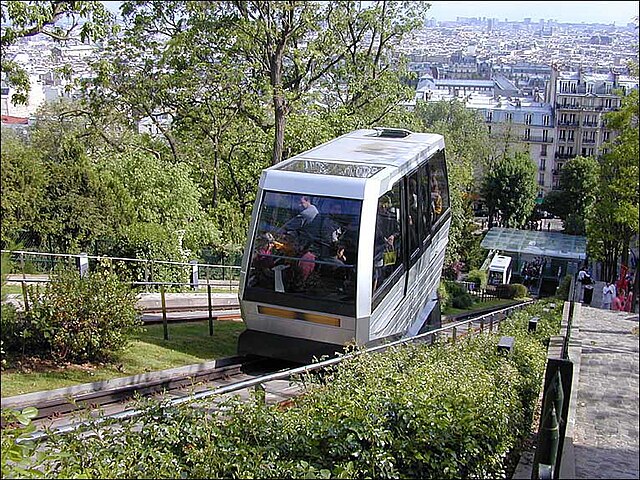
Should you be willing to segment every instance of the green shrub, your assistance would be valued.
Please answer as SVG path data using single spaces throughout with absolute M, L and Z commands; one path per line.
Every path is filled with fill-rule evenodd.
M 483 270 L 474 269 L 469 272 L 467 278 L 468 282 L 473 282 L 477 288 L 485 289 L 487 285 L 487 272 Z
M 467 291 L 466 287 L 462 284 L 452 281 L 445 281 L 445 286 L 449 295 L 451 298 L 465 294 Z
M 135 305 L 137 294 L 126 285 L 120 282 L 115 274 L 108 271 L 97 271 L 83 277 L 75 270 L 59 270 L 51 277 L 51 282 L 40 288 L 30 287 L 28 297 L 31 309 L 5 322 L 3 314 L 2 337 L 8 351 L 38 355 L 51 356 L 54 360 L 79 361 L 102 360 L 125 347 L 130 336 L 138 332 L 141 324 Z
M 206 409 L 145 402 L 146 411 L 139 417 L 119 422 L 118 429 L 102 429 L 99 435 L 83 435 L 83 430 L 96 431 L 90 423 L 71 435 L 57 435 L 27 452 L 38 452 L 31 463 L 20 461 L 19 468 L 32 468 L 46 478 L 314 478 L 507 478 L 505 459 L 520 447 L 531 428 L 531 418 L 540 392 L 546 357 L 543 344 L 551 332 L 559 330 L 561 306 L 551 309 L 537 304 L 515 314 L 500 325 L 498 334 L 466 336 L 455 343 L 394 347 L 381 354 L 364 354 L 348 359 L 318 377 L 303 377 L 306 394 L 296 398 L 289 407 L 267 405 L 263 393 L 256 392 L 248 402 L 232 397 L 222 405 L 224 414 L 218 415 Z M 499 337 L 506 334 L 516 336 L 513 355 L 506 357 L 497 352 Z M 3 432 L 3 478 L 22 476 L 7 459 Z M 527 322 L 531 315 L 541 316 L 537 331 L 529 334 Z
M 510 285 L 513 292 L 513 297 L 510 298 L 518 298 L 518 299 L 527 297 L 529 292 L 526 286 L 522 284 L 518 283 L 515 283 Z
M 447 308 L 450 304 L 450 297 L 445 282 L 441 281 L 437 289 L 437 293 L 440 303 L 440 308 L 442 309 Z
M 496 287 L 497 296 L 500 298 L 509 299 L 520 298 L 524 298 L 528 296 L 528 291 L 527 287 L 522 284 L 516 283 L 512 284 L 501 284 Z
M 470 294 L 466 292 L 457 296 L 452 299 L 451 304 L 454 308 L 467 309 L 471 307 L 474 303 L 473 299 Z

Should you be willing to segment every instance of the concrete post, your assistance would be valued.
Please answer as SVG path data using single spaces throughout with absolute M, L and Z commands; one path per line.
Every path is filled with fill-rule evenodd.
M 191 273 L 191 285 L 194 290 L 198 288 L 198 281 L 199 283 L 198 274 L 198 261 L 196 260 L 191 260 L 190 263 L 192 268 Z
M 81 276 L 85 276 L 88 274 L 89 270 L 89 263 L 88 254 L 84 252 L 79 255 L 77 262 L 79 270 Z

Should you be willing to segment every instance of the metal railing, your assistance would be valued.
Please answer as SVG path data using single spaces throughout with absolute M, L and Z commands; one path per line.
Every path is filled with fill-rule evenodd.
M 161 299 L 161 307 L 163 330 L 163 336 L 164 340 L 169 340 L 168 323 L 167 313 L 173 309 L 167 307 L 166 298 L 166 287 L 186 286 L 190 287 L 191 283 L 171 282 L 127 282 L 133 286 L 154 286 L 159 288 Z M 50 279 L 32 279 L 28 281 L 24 280 L 20 281 L 23 300 L 23 307 L 25 312 L 29 312 L 31 305 L 27 288 L 27 283 L 49 283 Z M 207 284 L 207 306 L 208 316 L 209 336 L 214 336 L 214 317 L 213 312 L 212 289 L 211 284 Z
M 550 339 L 544 383 L 541 415 L 538 433 L 538 440 L 531 477 L 533 479 L 554 479 L 560 477 L 560 470 L 562 465 L 565 436 L 568 421 L 573 379 L 573 363 L 569 358 L 569 345 L 576 304 L 580 294 L 580 290 L 577 285 L 577 275 L 573 275 L 568 300 L 565 304 L 560 335 Z
M 119 263 L 143 266 L 144 271 L 140 272 L 142 277 L 140 281 L 145 282 L 149 285 L 169 282 L 156 282 L 153 276 L 158 276 L 158 270 L 160 266 L 176 267 L 179 274 L 185 278 L 189 278 L 189 287 L 194 288 L 199 288 L 201 284 L 208 285 L 212 282 L 222 282 L 222 286 L 232 289 L 236 286 L 239 279 L 240 265 L 221 265 L 200 263 L 196 260 L 185 262 L 167 260 L 145 259 L 82 254 L 49 253 L 18 250 L 1 250 L 1 254 L 8 254 L 19 264 L 19 271 L 22 276 L 22 280 L 31 281 L 27 279 L 27 264 L 35 261 L 45 266 L 42 271 L 50 273 L 54 270 L 56 266 L 62 263 L 70 267 L 76 267 L 83 273 L 89 270 L 91 260 L 96 264 L 106 261 L 115 265 Z

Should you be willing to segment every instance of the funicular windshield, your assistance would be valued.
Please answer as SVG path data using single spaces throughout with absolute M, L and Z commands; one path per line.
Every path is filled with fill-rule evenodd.
M 361 206 L 361 201 L 349 199 L 266 191 L 264 194 L 252 246 L 252 252 L 244 295 L 247 300 L 353 316 L 355 315 L 356 265 Z

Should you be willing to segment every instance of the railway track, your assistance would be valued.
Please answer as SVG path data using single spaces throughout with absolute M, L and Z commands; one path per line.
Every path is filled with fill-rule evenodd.
M 28 407 L 35 407 L 39 411 L 33 422 L 37 429 L 68 430 L 81 423 L 87 421 L 87 417 L 118 417 L 135 408 L 135 399 L 142 397 L 151 397 L 161 400 L 176 401 L 204 392 L 210 392 L 265 376 L 293 365 L 285 362 L 256 357 L 231 357 L 209 362 L 101 382 L 86 384 L 44 392 L 38 392 L 2 399 L 2 407 L 18 410 Z M 273 397 L 282 396 L 283 400 L 287 398 L 284 385 L 272 385 L 270 393 Z
M 172 323 L 187 322 L 209 319 L 209 311 L 208 307 L 178 307 L 176 308 L 167 308 L 166 313 L 167 321 Z M 241 321 L 241 312 L 238 304 L 226 306 L 212 306 L 211 311 L 211 318 L 214 320 L 228 320 Z M 164 317 L 162 309 L 144 309 L 141 313 L 140 317 L 144 324 L 156 324 L 164 322 Z
M 283 402 L 301 393 L 301 386 L 291 383 L 290 379 L 293 375 L 322 369 L 339 362 L 341 358 L 334 358 L 314 364 L 297 366 L 289 362 L 276 361 L 259 357 L 231 357 L 210 362 L 118 379 L 45 392 L 40 392 L 2 399 L 2 408 L 20 409 L 30 406 L 36 407 L 39 413 L 33 424 L 38 428 L 34 436 L 43 435 L 45 429 L 55 432 L 69 431 L 88 421 L 86 417 L 125 418 L 137 414 L 133 397 L 146 396 L 178 403 L 233 394 L 246 398 L 252 389 L 259 386 L 265 391 L 265 400 L 269 403 Z M 413 337 L 405 338 L 370 348 L 368 352 L 382 351 L 392 346 L 415 341 L 433 343 L 437 338 L 453 341 L 465 335 L 494 331 L 511 310 L 518 309 L 532 302 L 525 302 L 520 304 L 465 319 L 448 322 L 442 327 Z

